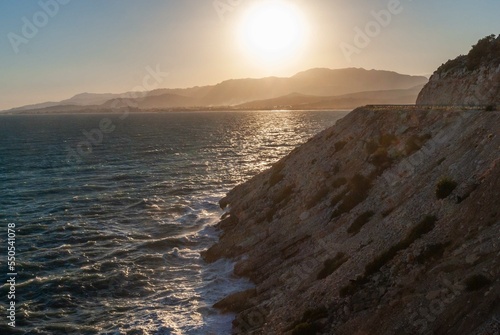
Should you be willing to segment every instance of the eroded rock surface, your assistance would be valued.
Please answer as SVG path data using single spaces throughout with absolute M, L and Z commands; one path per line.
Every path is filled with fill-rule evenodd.
M 433 74 L 429 82 L 420 93 L 417 100 L 417 105 L 440 105 L 469 106 L 500 106 L 500 64 L 496 65 L 485 65 L 471 72 L 464 67 L 446 72 Z
M 231 214 L 222 220 L 220 241 L 203 255 L 210 262 L 224 257 L 236 260 L 235 274 L 248 277 L 256 284 L 255 290 L 231 297 L 222 304 L 225 309 L 236 306 L 238 314 L 234 322 L 234 334 L 498 334 L 500 315 L 499 299 L 500 219 L 500 112 L 491 112 L 415 107 L 365 108 L 356 110 L 294 151 L 271 168 L 232 190 L 221 202 Z
M 480 40 L 471 50 L 468 55 L 460 56 L 443 64 L 432 76 L 429 82 L 422 90 L 417 99 L 417 105 L 467 106 L 482 106 L 491 109 L 500 108 L 500 36 L 491 35 Z

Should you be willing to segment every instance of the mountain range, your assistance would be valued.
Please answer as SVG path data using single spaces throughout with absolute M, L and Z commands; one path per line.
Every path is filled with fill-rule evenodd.
M 49 102 L 10 109 L 9 113 L 37 112 L 44 113 L 69 111 L 73 112 L 82 111 L 105 110 L 115 106 L 134 106 L 141 110 L 162 109 L 181 109 L 214 108 L 218 107 L 240 109 L 274 109 L 278 108 L 301 109 L 353 108 L 360 105 L 373 104 L 414 104 L 420 90 L 428 81 L 427 77 L 405 75 L 394 72 L 377 70 L 367 70 L 359 68 L 333 69 L 318 68 L 301 72 L 289 78 L 270 77 L 257 79 L 232 79 L 214 85 L 181 89 L 161 89 L 145 92 L 130 92 L 118 94 L 104 94 L 82 93 L 68 99 L 57 102 Z

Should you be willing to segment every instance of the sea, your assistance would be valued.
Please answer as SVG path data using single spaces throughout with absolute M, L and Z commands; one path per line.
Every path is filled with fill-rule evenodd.
M 259 173 L 319 132 L 346 115 L 349 111 L 211 111 L 201 112 L 114 114 L 33 115 L 0 115 L 0 274 L 0 334 L 88 334 L 167 335 L 230 334 L 233 314 L 220 314 L 212 305 L 228 294 L 253 287 L 251 282 L 232 274 L 233 264 L 229 259 L 206 265 L 199 254 L 217 241 L 219 232 L 214 227 L 223 213 L 217 202 L 232 188 Z

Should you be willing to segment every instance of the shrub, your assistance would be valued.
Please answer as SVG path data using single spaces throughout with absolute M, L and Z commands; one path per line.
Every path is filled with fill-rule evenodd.
M 342 287 L 339 291 L 340 298 L 341 297 L 346 297 L 346 296 L 354 294 L 363 284 L 367 282 L 367 278 L 366 277 L 362 277 L 360 276 L 354 280 L 350 280 L 348 284 Z
M 347 143 L 347 141 L 342 141 L 338 142 L 334 144 L 335 152 L 337 152 L 343 149 Z
M 446 159 L 445 157 L 441 158 L 436 164 L 436 166 L 438 166 L 442 164 Z
M 341 215 L 350 211 L 367 198 L 368 192 L 367 190 L 351 190 L 348 194 L 343 197 L 343 201 L 339 205 L 333 214 L 331 218 L 337 217 Z
M 345 196 L 349 191 L 349 189 L 345 189 L 340 193 L 332 198 L 331 201 L 331 206 L 335 206 L 343 200 Z
M 310 209 L 317 205 L 319 203 L 328 195 L 329 191 L 326 187 L 322 187 L 306 204 L 306 209 Z
M 458 185 L 455 181 L 450 178 L 446 177 L 444 178 L 443 178 L 437 183 L 435 192 L 438 199 L 443 199 L 448 197 Z
M 331 184 L 331 186 L 335 189 L 340 187 L 346 184 L 347 183 L 347 179 L 343 177 L 333 180 L 333 182 Z
M 307 322 L 306 322 L 298 324 L 294 329 L 293 328 L 292 335 L 313 335 L 317 334 L 317 326 L 314 324 L 309 323 Z
M 371 141 L 367 142 L 365 149 L 369 155 L 373 154 L 378 148 L 379 146 L 377 142 L 373 140 L 369 140 Z
M 470 52 L 466 56 L 462 55 L 441 65 L 435 73 L 442 74 L 451 70 L 465 68 L 470 71 L 473 71 L 479 68 L 483 63 L 490 62 L 496 65 L 500 63 L 500 38 L 496 38 L 495 35 L 490 35 L 478 41 L 478 43 L 471 48 Z
M 361 191 L 368 191 L 371 187 L 371 181 L 366 177 L 360 174 L 357 174 L 351 178 L 350 183 L 351 189 Z
M 266 214 L 265 218 L 268 222 L 272 222 L 275 214 L 276 214 L 276 213 L 278 209 L 275 207 L 271 207 L 273 208 L 270 208 L 268 212 Z
M 376 152 L 371 156 L 370 161 L 375 167 L 376 167 L 379 174 L 392 165 L 393 161 L 389 156 L 387 149 L 383 148 L 380 148 L 376 150 Z
M 349 188 L 341 195 L 343 196 L 342 201 L 332 215 L 331 219 L 339 216 L 351 210 L 366 199 L 371 188 L 371 181 L 363 175 L 357 174 L 349 180 Z M 336 196 L 332 201 L 332 205 L 336 205 L 339 200 Z
M 284 179 L 284 175 L 279 172 L 280 171 L 276 171 L 272 173 L 269 180 L 269 183 L 271 187 L 275 185 Z
M 339 296 L 341 297 L 345 297 L 352 294 L 356 292 L 356 289 L 354 283 L 350 282 L 350 283 L 342 287 L 339 291 Z
M 358 216 L 347 230 L 348 233 L 352 235 L 356 235 L 366 223 L 368 223 L 373 215 L 376 214 L 372 211 L 368 211 L 363 213 Z
M 456 68 L 461 68 L 465 67 L 467 60 L 467 56 L 461 55 L 455 59 L 451 60 L 449 60 L 438 68 L 437 73 L 444 73 Z
M 419 137 L 413 136 L 406 141 L 405 146 L 405 152 L 407 156 L 408 156 L 417 151 L 420 150 L 421 146 L 421 143 L 419 143 L 418 138 Z
M 408 139 L 405 144 L 405 152 L 408 156 L 421 149 L 421 148 L 425 142 L 431 138 L 432 137 L 428 134 L 424 134 L 426 135 L 420 136 L 414 135 L 409 138 Z
M 392 144 L 396 142 L 397 142 L 397 138 L 395 135 L 391 134 L 384 134 L 380 136 L 379 141 L 380 146 L 384 147 L 388 147 Z
M 414 227 L 410 232 L 405 239 L 408 242 L 406 247 L 408 246 L 423 235 L 433 230 L 437 221 L 438 220 L 436 216 L 432 215 L 426 215 L 421 222 Z
M 468 291 L 475 291 L 480 290 L 485 287 L 491 285 L 492 281 L 488 278 L 485 276 L 481 274 L 475 274 L 477 275 L 473 275 L 466 279 L 465 283 L 467 292 Z
M 451 70 L 465 68 L 470 71 L 473 71 L 479 68 L 482 63 L 491 62 L 495 64 L 500 63 L 500 39 L 495 37 L 495 35 L 490 35 L 478 41 L 478 43 L 472 47 L 467 56 L 462 55 L 441 65 L 436 72 L 439 74 L 445 73 Z
M 391 214 L 396 208 L 397 207 L 390 207 L 385 210 L 381 212 L 382 217 L 384 218 Z
M 303 315 L 302 320 L 303 321 L 315 321 L 324 318 L 328 316 L 328 311 L 326 307 L 322 306 L 320 307 L 306 310 Z
M 434 259 L 438 259 L 441 258 L 446 248 L 450 243 L 448 242 L 446 243 L 442 243 L 432 244 L 426 247 L 425 250 L 416 257 L 416 261 L 420 264 L 423 264 L 430 260 Z
M 341 169 L 341 166 L 338 162 L 333 169 L 333 174 L 337 174 L 339 173 Z
M 319 330 L 318 325 L 314 322 L 320 319 L 328 317 L 328 311 L 326 307 L 322 306 L 320 307 L 306 310 L 303 315 L 300 321 L 294 323 L 289 329 L 293 329 L 292 332 L 293 335 L 312 335 L 316 334 Z
M 271 169 L 272 172 L 270 177 L 269 180 L 270 187 L 272 187 L 284 179 L 284 175 L 282 173 L 284 166 L 285 165 L 283 161 L 280 161 L 275 164 L 274 165 Z
M 398 252 L 407 248 L 418 238 L 432 230 L 437 219 L 435 216 L 427 215 L 421 222 L 412 229 L 404 239 L 379 255 L 366 265 L 363 275 L 341 288 L 340 293 L 341 297 L 354 294 L 361 286 L 367 282 L 369 277 L 381 269 L 386 264 L 394 258 Z
M 432 215 L 426 215 L 424 219 L 411 230 L 404 239 L 377 257 L 365 267 L 365 276 L 368 276 L 376 272 L 383 266 L 393 258 L 394 258 L 397 253 L 398 252 L 407 248 L 416 240 L 425 234 L 431 231 L 435 226 L 435 222 L 437 221 L 437 217 Z
M 491 53 L 496 46 L 495 45 L 496 40 L 495 35 L 490 35 L 480 40 L 479 40 L 477 44 L 473 46 L 467 57 L 467 68 L 471 71 L 476 70 L 480 65 L 483 60 L 488 59 Z
M 274 205 L 281 204 L 283 203 L 283 206 L 285 206 L 291 198 L 294 192 L 295 185 L 287 185 L 287 186 L 280 190 L 276 192 L 273 198 L 273 201 Z
M 364 276 L 367 277 L 375 273 L 381 269 L 384 265 L 394 258 L 397 253 L 397 252 L 401 250 L 401 246 L 398 244 L 393 246 L 375 258 L 369 263 L 365 266 L 365 269 Z
M 333 273 L 343 264 L 348 260 L 348 257 L 343 253 L 338 253 L 334 258 L 326 260 L 324 263 L 323 269 L 321 270 L 317 276 L 317 280 L 319 280 L 323 279 L 327 277 Z

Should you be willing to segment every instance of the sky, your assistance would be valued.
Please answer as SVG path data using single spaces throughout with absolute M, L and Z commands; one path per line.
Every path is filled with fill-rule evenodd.
M 187 87 L 217 83 L 232 78 L 287 77 L 308 69 L 317 67 L 336 68 L 357 67 L 395 71 L 401 73 L 429 76 L 442 63 L 461 54 L 466 54 L 477 40 L 487 35 L 500 33 L 500 0 L 234 0 L 1 0 L 0 8 L 0 110 L 39 102 L 63 100 L 81 92 L 104 93 L 119 93 L 143 89 Z

